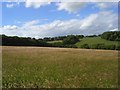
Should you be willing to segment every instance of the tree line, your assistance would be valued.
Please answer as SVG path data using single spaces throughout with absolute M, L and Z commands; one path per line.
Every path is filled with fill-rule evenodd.
M 109 32 L 104 32 L 101 36 L 101 38 L 112 41 L 120 41 L 120 31 L 111 31 Z
M 71 44 L 74 44 L 79 41 L 79 39 L 83 38 L 85 36 L 81 35 L 70 35 L 64 36 L 54 37 L 50 38 L 52 37 L 46 37 L 42 39 L 43 38 L 37 39 L 28 37 L 24 37 L 12 36 L 1 35 L 2 41 L 2 45 L 5 46 L 36 46 L 51 47 L 68 47 L 73 45 Z M 62 40 L 63 42 L 64 43 L 59 42 L 61 43 L 46 43 L 49 41 L 56 41 L 57 40 Z
M 88 49 L 97 49 L 110 50 L 120 50 L 120 45 L 106 45 L 103 43 L 100 43 L 91 45 L 85 44 L 81 45 L 81 48 Z
M 5 46 L 47 46 L 47 44 L 44 40 L 32 38 L 29 37 L 25 38 L 27 37 L 23 37 L 13 36 L 14 37 L 10 36 L 3 35 L 1 36 L 2 38 L 2 45 Z
M 73 48 L 77 48 L 75 44 L 76 43 L 80 41 L 80 39 L 81 39 L 85 36 L 81 35 L 67 35 L 69 36 L 65 36 L 67 37 L 63 39 L 62 42 L 59 42 L 51 43 L 51 46 L 56 47 L 60 47 Z
M 59 40 L 63 40 L 68 37 L 73 36 L 75 36 L 77 38 L 83 38 L 85 36 L 83 35 L 67 35 L 65 36 L 52 37 L 45 37 L 41 40 L 48 41 L 54 41 Z
M 118 45 L 105 45 L 104 43 L 100 43 L 91 45 L 85 44 L 82 45 L 81 48 L 90 49 L 100 49 L 113 50 L 120 50 L 120 44 L 119 46 L 120 43 L 118 42 Z M 99 36 L 103 39 L 109 40 L 110 41 L 120 41 L 120 31 L 110 31 L 106 32 L 102 33 L 104 34 L 98 35 Z M 96 35 L 91 35 L 93 36 L 86 36 L 89 37 L 96 37 Z
M 60 47 L 73 48 L 77 48 L 77 46 L 75 45 L 78 41 L 79 43 L 81 39 L 85 37 L 97 37 L 99 36 L 104 39 L 112 41 L 120 41 L 120 31 L 116 31 L 112 32 L 104 32 L 103 34 L 99 35 L 92 35 L 88 36 L 80 35 L 69 35 L 65 36 L 51 37 L 40 38 L 38 39 L 27 37 L 10 36 L 2 35 L 0 36 L 2 39 L 2 45 L 5 46 L 35 46 L 50 47 Z M 91 45 L 85 44 L 81 45 L 81 48 L 92 49 L 100 49 L 115 50 L 120 50 L 120 45 L 105 45 L 103 42 L 102 44 L 100 43 Z M 47 43 L 49 42 L 47 41 L 58 41 L 56 40 L 61 40 L 62 42 Z

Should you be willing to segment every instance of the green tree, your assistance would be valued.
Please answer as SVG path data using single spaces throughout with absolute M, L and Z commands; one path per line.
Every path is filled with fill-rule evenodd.
M 101 36 L 101 38 L 112 41 L 120 41 L 120 31 L 112 31 L 110 32 L 104 32 Z
M 90 49 L 89 45 L 88 44 L 85 44 L 81 45 L 81 48 Z
M 68 38 L 63 39 L 63 44 L 66 45 L 74 44 L 78 42 L 79 40 L 79 38 L 73 35 L 69 35 L 69 36 L 66 37 Z

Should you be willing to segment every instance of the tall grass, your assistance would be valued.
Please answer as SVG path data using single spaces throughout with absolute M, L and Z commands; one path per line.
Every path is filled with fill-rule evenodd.
M 117 87 L 117 67 L 118 69 L 117 62 L 117 57 L 118 59 L 117 51 L 92 50 L 78 49 L 54 48 L 50 48 L 44 47 L 46 48 L 38 47 L 3 47 L 3 87 L 9 88 L 12 87 L 28 87 L 51 88 L 78 88 L 78 87 L 83 88 L 89 87 L 90 88 L 100 87 L 101 88 L 108 88 Z

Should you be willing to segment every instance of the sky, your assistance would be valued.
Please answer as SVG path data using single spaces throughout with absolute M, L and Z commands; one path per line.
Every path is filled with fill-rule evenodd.
M 118 30 L 118 3 L 116 2 L 30 2 L 30 0 L 26 0 L 26 2 L 2 2 L 2 26 L 0 26 L 0 34 L 4 34 L 10 36 L 30 37 L 39 38 L 48 37 L 61 36 L 74 34 L 87 35 L 100 34 L 106 31 L 114 31 Z

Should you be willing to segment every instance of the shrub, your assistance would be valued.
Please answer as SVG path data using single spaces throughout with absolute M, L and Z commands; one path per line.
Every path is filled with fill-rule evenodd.
M 79 38 L 73 35 L 69 35 L 71 36 L 67 36 L 67 38 L 63 39 L 63 44 L 66 45 L 74 44 L 78 42 L 79 40 Z
M 120 50 L 120 45 L 117 45 L 115 49 L 118 50 Z
M 101 49 L 114 50 L 120 50 L 120 46 L 117 46 L 117 47 L 114 45 L 106 45 L 103 43 L 99 43 L 101 44 L 93 44 L 90 46 L 87 44 L 85 44 L 81 45 L 81 48 L 92 49 Z
M 104 32 L 101 36 L 101 38 L 112 41 L 120 41 L 120 31 L 112 31 L 110 32 Z
M 90 48 L 88 44 L 85 44 L 81 45 L 81 48 L 89 49 Z
M 116 48 L 116 46 L 114 45 L 106 45 L 106 49 L 109 50 L 115 50 Z
M 56 42 L 54 43 L 49 44 L 53 47 L 64 47 L 62 42 Z

